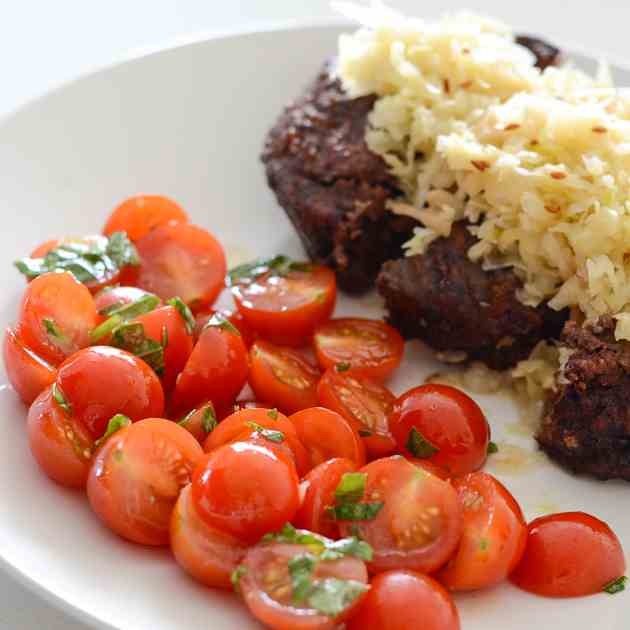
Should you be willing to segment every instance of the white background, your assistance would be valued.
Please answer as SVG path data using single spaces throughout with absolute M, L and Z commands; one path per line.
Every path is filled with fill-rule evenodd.
M 142 51 L 217 32 L 233 31 L 271 22 L 320 18 L 333 15 L 326 0 L 0 0 L 0 114 L 5 114 L 51 88 L 85 73 Z M 622 61 L 627 57 L 630 63 L 630 3 L 626 0 L 518 0 L 446 0 L 423 3 L 419 0 L 391 0 L 394 5 L 419 15 L 434 15 L 446 10 L 468 8 L 505 19 L 520 31 L 540 34 L 573 47 L 604 55 Z M 0 573 L 0 630 L 87 630 L 87 626 L 67 617 Z

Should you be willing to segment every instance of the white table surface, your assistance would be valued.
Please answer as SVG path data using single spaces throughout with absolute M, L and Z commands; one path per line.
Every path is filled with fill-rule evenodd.
M 14 110 L 28 100 L 80 75 L 126 57 L 139 50 L 151 49 L 216 32 L 233 31 L 266 22 L 331 16 L 328 0 L 106 0 L 0 0 L 0 115 Z M 504 19 L 522 31 L 540 34 L 573 47 L 600 53 L 613 59 L 630 61 L 630 3 L 626 0 L 520 0 L 446 0 L 424 3 L 417 0 L 391 0 L 393 5 L 417 14 L 432 15 L 465 7 Z M 0 630 L 88 630 L 88 626 L 69 617 L 0 573 Z

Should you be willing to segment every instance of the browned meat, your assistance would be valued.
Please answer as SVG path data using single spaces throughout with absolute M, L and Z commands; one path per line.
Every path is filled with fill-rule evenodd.
M 541 446 L 550 456 L 575 472 L 591 474 L 601 479 L 618 478 L 630 480 L 630 350 L 630 343 L 614 341 L 614 322 L 610 317 L 600 318 L 598 324 L 581 326 L 572 321 L 566 323 L 562 336 L 561 343 L 572 352 L 560 376 L 559 390 L 549 404 L 541 429 L 537 438 Z
M 542 339 L 559 336 L 566 315 L 542 306 L 535 309 L 524 305 L 517 300 L 516 293 L 522 284 L 510 269 L 485 271 L 477 264 L 469 260 L 466 252 L 476 242 L 464 222 L 454 224 L 451 236 L 433 241 L 425 254 L 387 262 L 377 280 L 378 289 L 385 299 L 389 322 L 409 338 L 420 338 L 432 348 L 457 361 L 480 360 L 497 369 L 504 369 L 527 357 L 535 345 Z

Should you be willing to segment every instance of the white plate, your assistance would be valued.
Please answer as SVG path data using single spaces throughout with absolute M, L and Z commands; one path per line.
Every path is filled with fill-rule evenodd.
M 97 232 L 111 208 L 122 199 L 137 192 L 156 192 L 174 197 L 190 212 L 194 221 L 214 231 L 226 245 L 234 261 L 277 252 L 300 255 L 301 247 L 292 229 L 267 188 L 258 158 L 264 134 L 284 105 L 312 78 L 324 59 L 334 52 L 339 26 L 312 26 L 220 38 L 168 50 L 103 70 L 44 97 L 6 120 L 0 128 L 0 204 L 3 227 L 0 237 L 0 285 L 3 289 L 0 318 L 3 327 L 13 320 L 24 283 L 10 263 L 47 237 Z M 178 628 L 240 629 L 256 627 L 235 597 L 201 588 L 179 570 L 166 551 L 152 551 L 124 543 L 104 529 L 93 517 L 82 495 L 60 489 L 41 475 L 29 453 L 23 428 L 25 411 L 10 388 L 0 390 L 1 433 L 0 448 L 0 559 L 13 574 L 68 610 L 99 626 L 133 630 L 162 630 Z M 517 496 L 530 518 L 549 511 L 588 510 L 609 522 L 630 551 L 630 486 L 622 483 L 601 483 L 573 477 L 534 452 L 534 444 L 517 423 L 518 414 L 507 399 L 480 398 L 501 448 L 490 466 Z M 540 600 L 506 585 L 494 590 L 457 598 L 465 630 L 530 630 L 535 626 L 563 630 L 628 630 L 630 594 L 563 601 Z M 418 343 L 410 343 L 404 367 L 393 388 L 398 392 L 417 384 L 439 367 Z M 372 296 L 359 300 L 341 299 L 341 312 L 380 316 L 380 300 Z M 621 81 L 630 85 L 630 73 L 620 73 Z

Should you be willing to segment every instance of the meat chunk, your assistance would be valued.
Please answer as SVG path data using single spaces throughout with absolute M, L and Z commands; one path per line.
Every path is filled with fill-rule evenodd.
M 269 184 L 294 225 L 310 257 L 317 262 L 331 266 L 337 271 L 340 285 L 349 292 L 361 292 L 371 287 L 383 262 L 400 255 L 402 245 L 411 235 L 415 222 L 411 219 L 394 215 L 386 209 L 386 202 L 399 194 L 395 181 L 383 160 L 368 149 L 364 139 L 368 115 L 375 101 L 373 95 L 349 100 L 344 94 L 339 82 L 332 78 L 328 64 L 301 98 L 287 108 L 268 135 L 262 156 Z
M 630 356 L 630 343 L 614 339 L 615 321 L 609 317 L 603 317 L 595 324 L 579 325 L 572 321 L 567 322 L 561 338 L 562 345 L 571 353 L 559 376 L 559 389 L 550 401 L 537 438 L 542 449 L 558 462 L 576 472 L 591 474 L 601 479 L 618 478 L 630 481 Z
M 516 297 L 516 292 L 523 285 L 510 269 L 484 271 L 481 266 L 468 258 L 467 251 L 476 242 L 464 222 L 454 224 L 451 236 L 433 241 L 425 254 L 387 262 L 377 280 L 377 288 L 385 300 L 390 322 L 407 338 L 419 338 L 449 361 L 481 360 L 494 369 L 505 369 L 526 358 L 540 340 L 559 336 L 567 313 L 558 313 L 545 306 L 534 308 L 523 305 Z

